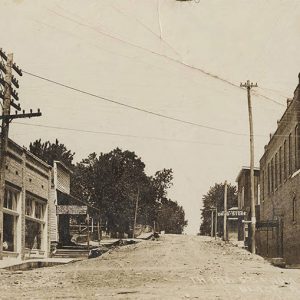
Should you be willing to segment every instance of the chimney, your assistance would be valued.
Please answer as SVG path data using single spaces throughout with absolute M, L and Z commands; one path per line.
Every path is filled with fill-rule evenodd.
M 293 99 L 288 98 L 287 101 L 287 107 L 291 104 L 292 100 Z
M 269 134 L 270 137 L 270 141 L 272 139 L 273 135 L 271 132 L 270 135 Z

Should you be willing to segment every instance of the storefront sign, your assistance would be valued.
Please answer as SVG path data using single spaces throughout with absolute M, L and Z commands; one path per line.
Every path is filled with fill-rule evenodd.
M 232 217 L 245 216 L 247 213 L 245 211 L 239 210 L 229 210 L 227 211 L 227 215 L 228 217 Z M 220 211 L 222 212 L 218 212 L 218 216 L 224 216 L 224 211 Z
M 83 206 L 67 205 L 58 205 L 56 208 L 56 214 L 59 215 L 65 215 L 63 214 L 70 215 L 83 215 L 87 214 L 87 206 Z

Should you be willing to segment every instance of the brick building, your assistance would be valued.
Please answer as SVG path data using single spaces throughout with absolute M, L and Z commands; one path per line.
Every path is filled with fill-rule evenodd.
M 282 257 L 287 264 L 300 264 L 300 210 L 300 150 L 300 87 L 299 83 L 294 93 L 294 99 L 287 99 L 287 107 L 282 117 L 277 123 L 277 128 L 270 140 L 260 161 L 261 178 L 260 193 L 261 198 L 260 215 L 260 220 L 257 224 L 257 253 L 266 257 Z
M 48 215 L 49 211 L 48 209 L 51 186 L 51 167 L 36 157 L 26 149 L 9 140 L 6 163 L 5 182 L 5 196 L 3 206 L 0 211 L 3 216 L 3 249 L 0 249 L 2 253 L 3 257 L 13 257 L 23 259 L 30 257 L 48 257 L 50 250 Z
M 242 167 L 242 168 L 237 177 L 236 181 L 238 185 L 238 210 L 245 212 L 244 221 L 251 221 L 251 208 L 250 185 L 250 167 Z M 259 219 L 259 212 L 260 198 L 259 194 L 260 190 L 259 186 L 260 186 L 260 168 L 254 168 L 254 197 L 256 208 L 256 218 Z M 241 217 L 238 225 L 239 231 L 238 240 L 244 240 L 246 245 L 250 246 L 248 237 L 250 236 L 248 230 L 250 227 L 247 222 L 243 222 Z

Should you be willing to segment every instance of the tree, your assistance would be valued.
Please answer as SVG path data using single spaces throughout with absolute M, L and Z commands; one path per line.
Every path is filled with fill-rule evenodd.
M 211 229 L 211 209 L 216 207 L 219 212 L 224 210 L 224 183 L 217 184 L 210 188 L 207 194 L 203 196 L 202 201 L 203 199 L 203 209 L 201 215 L 202 222 L 200 228 L 200 235 L 210 235 Z M 238 205 L 237 196 L 236 186 L 228 184 L 227 191 L 227 208 L 235 207 Z
M 165 233 L 174 234 L 182 234 L 183 231 L 185 226 L 187 226 L 187 220 L 185 220 L 185 213 L 182 206 L 179 206 L 178 203 L 173 201 L 169 199 L 164 198 L 161 202 L 158 212 L 158 215 L 157 220 L 159 229 L 165 231 Z
M 181 233 L 186 223 L 184 219 L 184 210 L 171 200 L 166 200 L 167 189 L 172 186 L 173 173 L 171 169 L 166 169 L 156 172 L 154 176 L 147 176 L 145 173 L 145 165 L 140 158 L 134 152 L 126 151 L 117 148 L 106 154 L 102 153 L 98 156 L 93 153 L 76 165 L 72 183 L 72 191 L 101 210 L 101 215 L 102 223 L 105 224 L 106 230 L 114 236 L 122 237 L 126 233 L 132 236 L 135 208 L 138 192 L 139 194 L 139 199 L 137 219 L 137 224 L 148 225 L 153 225 L 154 221 L 161 223 L 168 232 Z
M 39 158 L 47 163 L 52 166 L 53 166 L 53 162 L 56 160 L 63 162 L 66 166 L 71 167 L 73 166 L 72 163 L 75 153 L 72 153 L 70 149 L 69 151 L 64 144 L 60 143 L 59 142 L 57 138 L 54 143 L 49 142 L 51 141 L 41 142 L 41 139 L 39 139 L 35 141 L 30 143 L 29 147 L 29 151 L 31 152 Z
M 140 209 L 147 209 L 144 203 L 146 198 L 145 191 L 149 189 L 149 180 L 144 171 L 145 165 L 135 153 L 130 151 L 125 151 L 117 148 L 106 154 L 102 153 L 98 156 L 94 153 L 90 155 L 76 166 L 72 186 L 77 195 L 81 195 L 92 204 L 100 209 L 102 221 L 106 224 L 107 231 L 113 234 L 117 233 L 121 236 L 125 233 L 129 234 L 132 228 L 136 199 L 138 188 L 141 191 L 140 196 Z M 149 198 L 147 201 L 150 203 Z

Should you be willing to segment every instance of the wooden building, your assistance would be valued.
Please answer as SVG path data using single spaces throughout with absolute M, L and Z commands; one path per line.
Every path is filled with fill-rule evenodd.
M 70 235 L 70 216 L 66 214 L 57 214 L 57 207 L 61 205 L 70 205 L 73 201 L 73 197 L 70 196 L 70 184 L 72 171 L 60 161 L 54 161 L 52 172 L 52 187 L 51 191 L 50 212 L 50 237 L 51 243 L 55 243 L 68 244 L 71 238 Z

